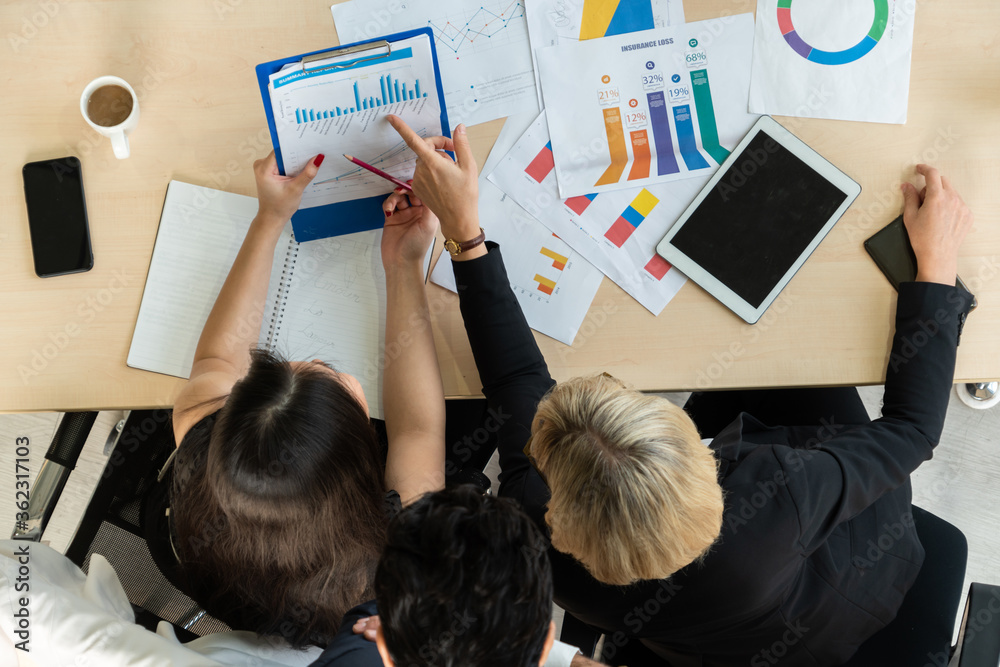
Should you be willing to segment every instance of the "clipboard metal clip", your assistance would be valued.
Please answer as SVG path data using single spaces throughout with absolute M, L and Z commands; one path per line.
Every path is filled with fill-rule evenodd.
M 302 59 L 301 63 L 303 72 L 313 72 L 353 67 L 360 63 L 387 58 L 391 55 L 392 49 L 391 43 L 386 40 L 357 45 L 341 49 L 336 49 L 308 56 Z M 330 59 L 330 58 L 365 52 L 385 48 L 387 52 L 363 58 L 356 59 L 343 63 L 338 63 L 312 68 L 306 67 L 311 63 Z

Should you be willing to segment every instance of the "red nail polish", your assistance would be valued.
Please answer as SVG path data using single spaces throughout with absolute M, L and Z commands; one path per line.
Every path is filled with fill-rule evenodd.
M 391 211 L 385 211 L 385 216 L 387 217 L 391 217 L 392 213 Z
M 325 154 L 319 154 L 314 160 L 314 164 L 317 168 L 321 165 L 325 158 Z

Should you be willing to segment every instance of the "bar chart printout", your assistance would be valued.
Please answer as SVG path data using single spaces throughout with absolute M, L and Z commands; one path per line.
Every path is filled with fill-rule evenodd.
M 510 197 L 486 178 L 536 118 L 536 113 L 514 115 L 507 119 L 482 170 L 479 179 L 479 218 L 489 240 L 499 244 L 510 286 L 530 327 L 534 330 L 570 346 L 586 320 L 592 302 L 603 281 L 603 274 Z M 444 252 L 431 273 L 431 281 L 455 293 L 457 289 L 451 258 Z M 540 165 L 544 165 L 547 139 L 532 145 L 533 154 L 522 163 L 520 177 L 534 183 L 539 183 L 525 168 L 543 153 Z M 549 168 L 543 182 L 554 182 L 554 172 Z M 556 283 L 555 287 L 534 279 L 535 275 Z
M 746 14 L 642 32 L 558 45 L 535 52 L 549 122 L 559 196 L 565 198 L 607 192 L 710 175 L 723 162 L 755 118 L 747 111 L 754 29 L 753 16 Z M 706 33 L 717 37 L 700 42 Z
M 426 92 L 421 90 L 420 80 L 414 80 L 407 92 L 405 81 L 401 84 L 390 75 L 379 76 L 381 94 L 377 97 L 369 96 L 362 99 L 358 80 L 353 83 L 353 98 L 350 105 L 339 106 L 335 105 L 325 109 L 311 109 L 299 108 L 295 109 L 297 123 L 304 123 L 326 118 L 339 116 L 366 109 L 372 109 L 402 101 L 422 98 L 427 96 Z
M 489 180 L 504 191 L 577 253 L 584 257 L 654 314 L 659 314 L 684 283 L 687 278 L 655 254 L 655 247 L 674 221 L 708 179 L 691 179 L 606 193 L 591 193 L 564 199 L 559 198 L 554 170 L 540 181 L 533 177 L 530 165 L 538 159 L 540 149 L 549 143 L 546 115 L 542 113 L 489 174 Z M 540 254 L 548 264 L 538 270 L 533 288 L 543 294 L 561 289 L 559 270 L 561 259 L 547 252 L 552 246 L 544 243 Z
M 384 117 L 390 113 L 398 115 L 423 137 L 442 134 L 439 105 L 429 36 L 421 35 L 394 43 L 390 52 L 379 58 L 360 58 L 356 55 L 325 61 L 310 69 L 293 67 L 271 74 L 269 92 L 285 173 L 298 173 L 318 152 L 334 157 L 346 152 L 394 176 L 406 179 L 412 177 L 415 157 Z M 393 187 L 391 183 L 344 160 L 330 158 L 323 163 L 316 177 L 304 192 L 301 209 L 389 193 Z
M 682 0 L 581 0 L 574 2 L 563 0 L 529 0 L 526 5 L 527 24 L 534 57 L 537 50 L 557 44 L 636 32 L 677 25 L 684 23 L 684 11 Z M 537 61 L 533 60 L 539 104 L 544 107 L 538 74 Z

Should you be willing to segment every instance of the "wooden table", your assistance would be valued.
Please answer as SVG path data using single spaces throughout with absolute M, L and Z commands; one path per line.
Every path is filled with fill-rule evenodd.
M 159 407 L 171 405 L 184 381 L 125 367 L 167 182 L 173 179 L 254 195 L 251 164 L 271 149 L 253 69 L 260 62 L 337 44 L 328 0 L 310 0 L 292 5 L 254 0 L 103 1 L 35 0 L 0 3 L 0 71 L 4 72 L 5 108 L 0 134 L 6 166 L 0 175 L 0 301 L 4 325 L 0 345 L 0 411 Z M 917 15 L 908 123 L 904 126 L 778 118 L 811 145 L 863 184 L 864 192 L 760 322 L 751 328 L 690 282 L 657 318 L 606 279 L 572 349 L 538 334 L 539 343 L 557 380 L 606 370 L 641 389 L 662 390 L 727 387 L 870 384 L 883 381 L 892 329 L 895 294 L 863 251 L 861 242 L 902 210 L 898 182 L 909 177 L 917 160 L 940 166 L 976 213 L 977 222 L 963 249 L 959 270 L 982 304 L 966 325 L 955 377 L 964 380 L 1000 378 L 996 331 L 1000 328 L 1000 48 L 1000 3 L 963 1 L 921 4 Z M 23 162 L 71 154 L 82 159 L 96 265 L 89 273 L 41 280 L 33 272 L 20 169 Z M 115 160 L 108 142 L 86 126 L 79 113 L 78 97 L 87 82 L 103 73 L 125 77 L 139 93 L 142 115 L 129 160 Z M 436 339 L 447 395 L 477 395 L 480 385 L 454 296 L 433 285 L 427 288 L 436 317 Z M 688 21 L 754 10 L 752 0 L 703 0 L 686 2 Z M 497 121 L 469 129 L 481 165 L 503 122 Z

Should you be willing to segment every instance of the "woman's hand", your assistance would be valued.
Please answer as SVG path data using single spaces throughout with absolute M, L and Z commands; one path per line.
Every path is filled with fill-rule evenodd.
M 418 198 L 412 194 L 407 195 L 402 189 L 398 189 L 383 202 L 383 210 L 386 216 L 381 245 L 383 265 L 387 268 L 414 262 L 422 263 L 438 227 L 438 219 L 430 209 Z
M 357 621 L 352 628 L 353 634 L 361 634 L 368 640 L 374 642 L 376 638 L 377 631 L 380 625 L 380 620 L 378 615 L 362 618 Z
M 321 154 L 316 156 L 296 177 L 283 176 L 279 173 L 275 155 L 273 150 L 268 156 L 254 163 L 254 171 L 259 204 L 258 217 L 270 223 L 283 226 L 298 209 L 304 189 L 316 175 L 325 156 Z
M 418 157 L 417 164 L 412 184 L 414 194 L 440 218 L 443 234 L 458 241 L 471 240 L 479 235 L 478 206 L 478 169 L 473 156 L 464 125 L 457 126 L 453 140 L 443 137 L 421 138 L 397 116 L 389 115 L 387 119 Z M 458 161 L 453 160 L 438 149 L 453 151 Z
M 973 215 L 960 196 L 952 187 L 947 178 L 941 175 L 937 169 L 920 163 L 915 170 L 925 178 L 926 186 L 920 191 L 912 184 L 904 183 L 902 187 L 904 198 L 904 222 L 917 260 L 918 270 L 917 280 L 952 285 L 956 283 L 958 251 L 973 222 Z

